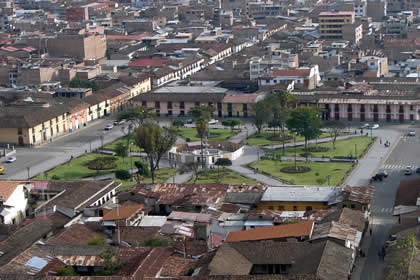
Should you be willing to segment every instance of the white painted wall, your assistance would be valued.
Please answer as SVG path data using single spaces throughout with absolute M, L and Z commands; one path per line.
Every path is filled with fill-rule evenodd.
M 15 219 L 17 224 L 18 223 L 22 222 L 18 220 L 18 215 L 19 211 L 21 211 L 24 217 L 25 215 L 25 211 L 27 207 L 27 200 L 25 197 L 24 189 L 24 185 L 23 184 L 18 186 L 6 202 L 5 200 L 4 204 L 8 206 L 13 206 L 9 208 L 8 208 L 1 212 L 2 216 L 4 213 L 4 223 L 7 224 L 12 224 L 13 219 Z

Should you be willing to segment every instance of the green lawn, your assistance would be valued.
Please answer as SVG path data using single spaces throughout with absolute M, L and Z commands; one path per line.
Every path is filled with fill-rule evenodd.
M 104 146 L 105 149 L 108 149 L 115 150 L 117 146 L 117 144 L 118 146 L 121 142 L 124 146 L 127 145 L 127 137 L 123 137 L 115 141 Z M 131 151 L 143 151 L 139 147 L 134 144 L 134 139 L 132 136 L 130 140 L 129 151 L 131 148 Z
M 340 163 L 334 162 L 330 163 L 310 162 L 297 162 L 297 166 L 306 166 L 311 168 L 311 171 L 305 173 L 295 174 L 285 173 L 280 171 L 281 168 L 290 166 L 294 166 L 294 162 L 278 162 L 271 160 L 262 160 L 248 165 L 253 168 L 258 168 L 259 172 L 265 173 L 280 180 L 290 184 L 303 185 L 328 185 L 327 176 L 330 175 L 330 186 L 337 186 L 346 175 L 346 172 L 350 170 L 352 166 L 352 163 Z M 320 184 L 318 181 L 319 178 L 325 179 L 325 183 Z
M 46 179 L 51 179 L 55 175 L 61 180 L 69 180 L 80 179 L 99 175 L 96 170 L 92 170 L 87 167 L 87 163 L 91 160 L 99 156 L 104 156 L 98 154 L 90 153 L 77 158 L 60 166 L 59 166 L 52 170 L 48 171 L 48 178 Z M 131 158 L 128 157 L 124 159 L 117 157 L 118 160 L 116 162 L 118 166 L 114 169 L 103 170 L 99 171 L 99 174 L 108 174 L 114 172 L 119 169 L 124 169 L 128 170 L 131 166 Z M 166 182 L 172 175 L 176 173 L 175 169 L 160 168 L 162 169 L 156 171 L 156 177 L 155 182 Z M 132 157 L 133 164 L 133 168 L 135 168 L 134 162 L 140 160 L 140 157 Z M 41 175 L 34 178 L 36 180 L 44 180 L 46 176 Z M 144 181 L 147 183 L 151 183 L 151 178 L 146 177 Z M 129 182 L 124 182 L 125 185 Z
M 169 179 L 177 173 L 177 169 L 162 168 L 160 169 L 155 171 L 155 183 L 164 183 L 168 182 Z M 138 183 L 136 181 L 133 177 L 133 181 L 124 181 L 117 179 L 114 180 L 121 182 L 123 186 L 120 186 L 119 190 L 125 190 L 129 189 Z M 152 178 L 150 177 L 145 177 L 143 181 L 143 176 L 140 183 L 144 183 L 148 184 L 152 183 Z
M 313 157 L 332 157 L 336 156 L 343 157 L 350 155 L 354 156 L 357 151 L 357 157 L 360 158 L 373 140 L 372 138 L 368 137 L 356 137 L 351 139 L 339 140 L 336 141 L 336 149 L 333 149 L 333 143 L 331 142 L 321 143 L 316 146 L 330 148 L 326 151 L 316 152 L 311 152 Z M 294 156 L 295 152 L 295 148 L 285 148 L 285 156 Z M 296 148 L 296 154 L 299 156 L 304 153 L 304 146 L 300 146 Z M 275 149 L 277 150 L 267 153 L 276 153 L 281 156 L 282 149 Z M 315 146 L 313 143 L 310 147 Z
M 233 132 L 229 129 L 209 129 L 210 135 L 208 139 L 210 141 L 224 141 L 228 139 L 234 135 L 238 134 L 241 131 L 238 129 L 234 129 Z M 189 138 L 192 142 L 196 141 L 200 141 L 200 139 L 198 136 L 196 128 L 179 128 L 178 133 L 181 137 L 185 139 Z
M 269 139 L 270 137 L 274 136 L 274 131 L 263 131 L 258 135 L 254 135 L 248 138 L 248 145 L 255 146 L 266 146 L 282 144 L 282 141 Z M 322 133 L 320 137 L 318 138 L 325 138 L 330 137 L 330 133 Z M 304 138 L 301 136 L 297 136 L 296 139 L 297 142 L 304 141 Z M 294 141 L 293 137 L 292 139 L 288 140 L 285 141 L 285 143 L 293 142 Z M 275 131 L 276 135 L 279 135 L 279 131 Z M 288 133 L 286 133 L 286 135 L 291 135 Z
M 258 182 L 243 176 L 227 169 L 224 170 L 220 169 L 221 184 L 249 184 L 251 185 L 258 184 Z M 201 171 L 199 177 L 199 178 L 196 182 L 196 184 L 209 184 L 218 183 L 218 171 L 217 169 L 215 170 L 211 170 Z M 191 184 L 194 183 L 194 177 L 193 177 L 186 182 Z

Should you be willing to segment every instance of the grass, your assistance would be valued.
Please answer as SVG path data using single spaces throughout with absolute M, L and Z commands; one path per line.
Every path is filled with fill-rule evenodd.
M 155 183 L 161 183 L 168 182 L 169 179 L 177 173 L 177 169 L 162 168 L 160 169 L 155 171 Z M 127 190 L 131 188 L 137 184 L 137 183 L 133 177 L 133 181 L 123 181 L 118 179 L 114 179 L 114 180 L 122 183 L 122 184 L 119 188 L 120 191 Z M 141 177 L 141 183 L 149 184 L 153 182 L 151 177 L 144 177 L 146 178 Z
M 220 169 L 220 176 L 221 180 L 220 183 L 223 184 L 249 184 L 251 185 L 258 184 L 258 182 L 243 176 L 237 173 L 227 169 L 224 170 Z M 205 171 L 201 171 L 199 177 L 199 178 L 196 182 L 196 184 L 209 184 L 218 183 L 217 178 L 218 180 L 218 171 L 216 170 L 207 170 Z M 186 182 L 190 184 L 194 183 L 194 176 Z
M 99 156 L 104 156 L 98 154 L 90 153 L 84 155 L 64 164 L 53 169 L 48 172 L 48 178 L 46 179 L 50 179 L 54 176 L 56 176 L 61 180 L 70 180 L 81 179 L 89 177 L 97 176 L 103 174 L 107 174 L 115 172 L 116 170 L 123 169 L 127 170 L 131 168 L 131 159 L 128 157 L 123 160 L 121 157 L 117 157 L 117 168 L 113 169 L 104 170 L 100 170 L 99 173 L 95 170 L 92 170 L 87 167 L 87 163 L 92 160 Z M 155 172 L 155 182 L 166 182 L 170 177 L 176 173 L 176 169 L 161 168 Z M 116 179 L 115 180 L 124 183 L 120 188 L 124 188 L 125 189 L 129 188 L 135 184 L 135 182 L 127 181 L 123 181 Z M 140 157 L 132 157 L 133 164 L 133 168 L 135 168 L 134 162 L 140 160 Z M 145 183 L 151 183 L 151 177 L 147 177 L 143 179 Z M 44 180 L 45 176 L 41 175 L 34 178 L 36 180 Z
M 229 129 L 210 128 L 209 130 L 210 134 L 209 141 L 224 141 L 239 133 L 241 131 L 238 129 L 234 129 L 233 132 Z M 196 128 L 179 128 L 178 133 L 181 137 L 185 139 L 189 138 L 192 142 L 196 141 L 200 141 L 200 139 L 198 136 Z
M 127 144 L 127 136 L 125 137 L 123 137 L 115 141 L 104 146 L 105 149 L 108 149 L 115 150 L 116 148 L 120 143 L 124 145 L 125 147 Z M 132 136 L 130 140 L 129 150 L 137 152 L 141 152 L 143 149 L 140 148 L 134 144 L 134 140 Z
M 345 157 L 349 155 L 354 156 L 357 151 L 357 158 L 362 157 L 364 153 L 373 139 L 369 137 L 356 137 L 351 139 L 339 140 L 336 141 L 336 149 L 333 149 L 333 142 L 320 143 L 316 146 L 329 148 L 329 150 L 322 152 L 311 152 L 313 157 Z M 285 148 L 285 156 L 294 156 L 295 152 L 295 148 Z M 296 152 L 297 156 L 304 155 L 304 146 L 300 146 L 296 148 Z M 270 153 L 274 153 L 281 154 L 283 149 L 277 149 Z M 310 147 L 315 146 L 313 143 Z
M 294 162 L 279 162 L 271 160 L 262 160 L 248 165 L 253 168 L 258 168 L 259 171 L 263 173 L 271 176 L 281 181 L 285 181 L 286 183 L 298 185 L 328 185 L 327 176 L 330 175 L 330 186 L 338 186 L 346 175 L 351 171 L 352 163 L 340 163 L 334 162 L 330 163 L 312 162 L 298 162 L 297 166 L 306 166 L 311 168 L 310 172 L 295 174 L 281 172 L 280 169 L 284 167 L 294 166 Z M 319 178 L 323 179 L 325 182 L 321 183 L 319 182 Z
M 254 135 L 248 138 L 248 145 L 255 146 L 266 146 L 282 144 L 282 140 L 272 140 L 268 138 L 274 136 L 274 131 L 263 131 L 258 135 Z M 331 134 L 323 132 L 319 138 L 319 139 L 326 138 L 330 137 L 330 135 Z M 297 136 L 296 139 L 297 142 L 304 141 L 304 137 L 300 136 Z M 294 141 L 293 137 L 292 139 L 286 140 L 285 143 L 289 143 Z M 279 131 L 275 131 L 276 135 L 279 135 Z M 286 133 L 286 135 L 290 135 L 290 133 Z

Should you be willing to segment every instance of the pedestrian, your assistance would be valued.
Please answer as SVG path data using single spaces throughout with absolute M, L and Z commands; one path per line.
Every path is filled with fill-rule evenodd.
M 372 228 L 369 229 L 370 236 L 372 236 Z
M 382 139 L 380 139 L 380 144 L 382 144 Z
M 73 155 L 71 155 L 70 160 L 73 160 L 74 156 L 73 158 Z

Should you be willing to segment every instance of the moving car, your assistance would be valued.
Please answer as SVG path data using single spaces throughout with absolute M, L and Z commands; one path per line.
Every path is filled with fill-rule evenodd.
M 16 161 L 16 157 L 12 156 L 13 157 L 10 157 L 4 162 L 8 163 L 12 163 Z
M 361 124 L 360 129 L 365 129 L 370 127 L 371 126 L 367 123 L 362 125 Z
M 379 124 L 375 124 L 371 126 L 371 127 L 369 128 L 374 130 L 379 128 Z
M 416 136 L 416 132 L 414 130 L 410 130 L 408 133 L 408 136 Z
M 113 126 L 113 124 L 107 124 L 104 128 L 104 130 L 112 130 Z
M 371 180 L 376 181 L 381 181 L 388 176 L 388 173 L 386 171 L 378 173 L 371 178 Z
M 0 173 L 3 173 L 5 169 L 3 166 L 0 166 Z
M 412 175 L 413 170 L 411 169 L 413 169 L 412 166 L 407 166 L 404 172 L 404 175 Z
M 208 123 L 210 125 L 217 124 L 218 122 L 219 121 L 215 119 L 211 119 Z
M 388 173 L 384 170 L 384 171 L 378 173 L 377 175 L 379 175 L 383 177 L 383 178 L 387 178 L 388 177 Z

